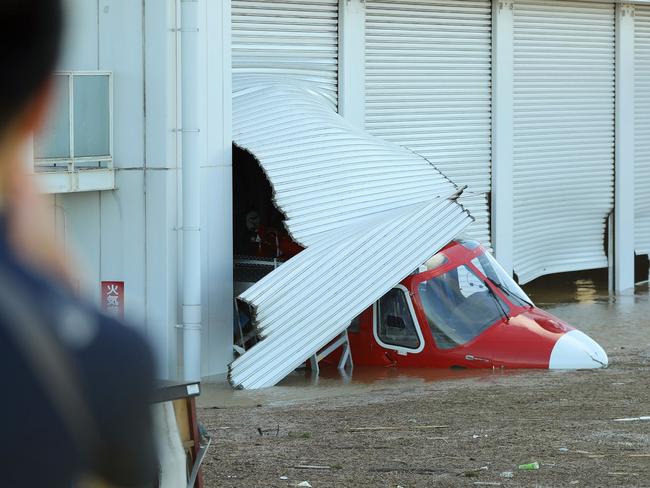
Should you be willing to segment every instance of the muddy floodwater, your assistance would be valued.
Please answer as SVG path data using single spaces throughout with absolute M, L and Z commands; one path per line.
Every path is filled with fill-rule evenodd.
M 316 382 L 306 372 L 296 372 L 276 387 L 260 391 L 231 391 L 222 381 L 204 385 L 198 415 L 214 439 L 205 463 L 204 476 L 207 487 L 292 487 L 306 481 L 313 487 L 516 486 L 650 486 L 650 420 L 636 419 L 650 415 L 650 303 L 647 284 L 638 286 L 633 294 L 609 296 L 604 274 L 584 274 L 538 280 L 525 289 L 536 303 L 593 337 L 608 353 L 611 365 L 605 370 L 566 372 L 538 371 L 472 371 L 372 369 L 356 368 L 351 378 L 342 378 L 334 371 L 324 371 Z M 537 462 L 539 470 L 519 470 L 518 465 Z

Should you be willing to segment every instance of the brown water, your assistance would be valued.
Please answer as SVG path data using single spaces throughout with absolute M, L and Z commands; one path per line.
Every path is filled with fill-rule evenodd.
M 609 355 L 632 344 L 645 347 L 650 344 L 650 302 L 647 284 L 638 286 L 634 292 L 626 295 L 610 295 L 607 290 L 607 275 L 603 272 L 577 273 L 540 278 L 524 288 L 538 306 L 550 312 L 589 335 L 602 345 Z M 320 377 L 314 379 L 308 371 L 296 371 L 275 387 L 256 391 L 233 391 L 221 377 L 204 383 L 198 406 L 223 408 L 239 406 L 279 405 L 366 392 L 379 391 L 427 382 L 455 380 L 470 377 L 488 380 L 497 376 L 507 375 L 534 374 L 529 371 L 456 370 L 379 368 L 357 367 L 350 377 L 343 377 L 333 368 L 322 368 Z

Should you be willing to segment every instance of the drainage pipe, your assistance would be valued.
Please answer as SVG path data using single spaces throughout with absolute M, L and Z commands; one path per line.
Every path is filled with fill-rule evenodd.
M 182 115 L 182 271 L 182 287 L 183 353 L 184 379 L 193 381 L 200 379 L 201 355 L 201 251 L 200 226 L 200 169 L 201 145 L 200 118 L 200 69 L 199 65 L 200 37 L 201 33 L 199 27 L 201 2 L 197 0 L 181 0 L 181 93 Z

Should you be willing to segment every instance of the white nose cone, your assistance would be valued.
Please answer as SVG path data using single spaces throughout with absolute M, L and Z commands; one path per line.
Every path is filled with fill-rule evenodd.
M 577 330 L 573 330 L 562 335 L 555 345 L 551 353 L 549 364 L 549 369 L 591 369 L 608 367 L 608 357 L 602 347 L 587 335 Z

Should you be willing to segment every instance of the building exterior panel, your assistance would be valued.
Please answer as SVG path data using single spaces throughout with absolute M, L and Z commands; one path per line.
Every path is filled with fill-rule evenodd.
M 492 48 L 492 18 L 490 1 L 414 0 L 399 2 L 388 0 L 368 0 L 366 4 L 365 41 L 365 126 L 369 133 L 409 148 L 425 157 L 459 185 L 469 185 L 461 200 L 477 220 L 466 232 L 490 247 L 490 231 L 488 194 L 491 190 Z
M 643 6 L 637 5 L 635 9 L 635 118 L 635 182 L 635 249 L 638 254 L 650 254 L 650 6 Z
M 608 261 L 605 252 L 605 222 L 613 208 L 614 188 L 615 38 L 614 4 L 558 1 L 518 1 L 514 3 L 513 182 L 514 268 L 521 282 L 525 283 L 541 275 L 557 272 L 607 267 Z

